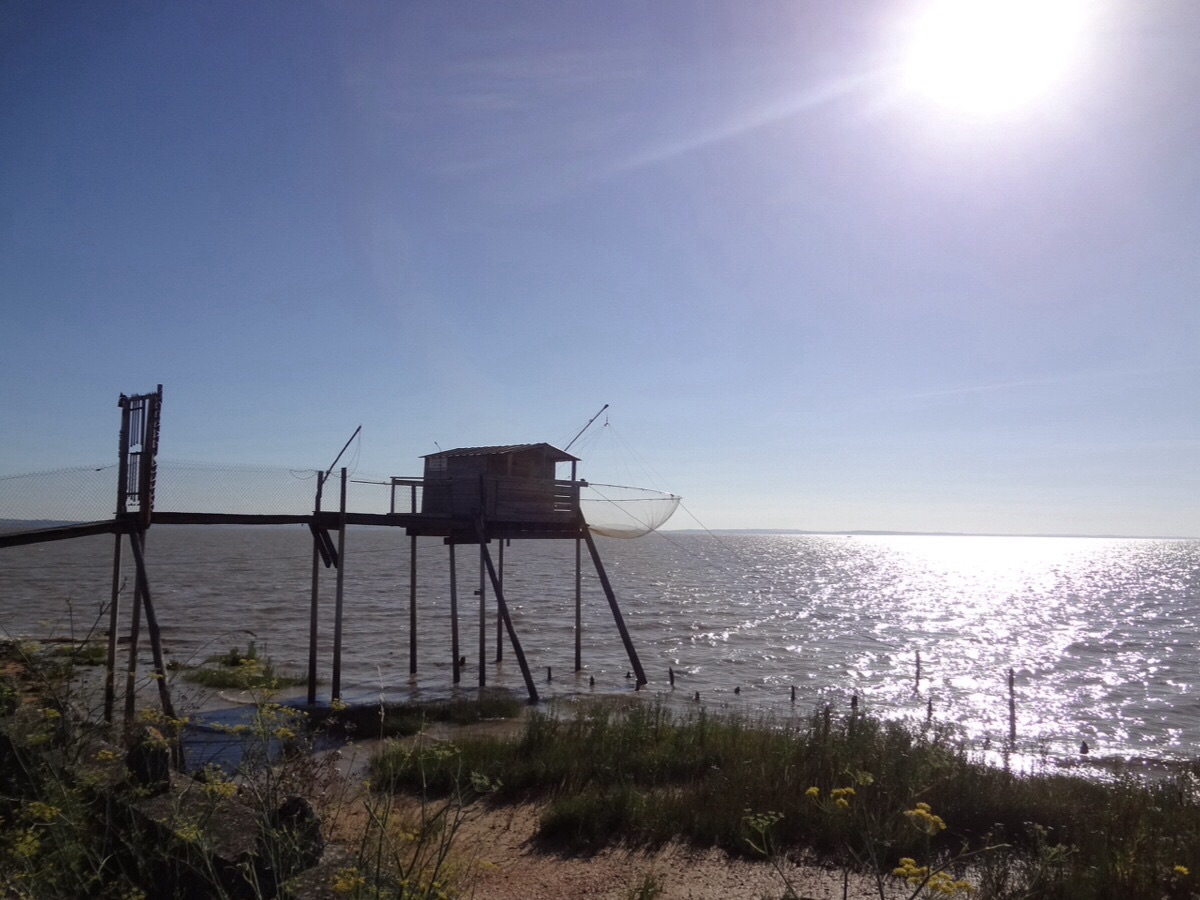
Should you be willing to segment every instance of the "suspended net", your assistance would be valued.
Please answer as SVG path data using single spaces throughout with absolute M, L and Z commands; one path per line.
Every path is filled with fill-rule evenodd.
M 590 483 L 581 489 L 580 504 L 586 522 L 593 533 L 614 538 L 635 538 L 650 533 L 664 524 L 673 515 L 681 500 L 681 496 L 647 489 L 595 483 Z

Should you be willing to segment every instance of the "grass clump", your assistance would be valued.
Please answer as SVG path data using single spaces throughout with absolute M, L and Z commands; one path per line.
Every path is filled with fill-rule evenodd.
M 1189 770 L 1151 782 L 1130 776 L 1109 783 L 1063 774 L 1019 775 L 980 763 L 945 730 L 921 729 L 862 716 L 834 719 L 827 710 L 780 722 L 713 716 L 701 711 L 679 716 L 657 703 L 622 707 L 596 702 L 576 707 L 569 716 L 533 712 L 515 741 L 471 736 L 457 742 L 452 768 L 422 747 L 393 746 L 371 761 L 372 784 L 389 791 L 452 790 L 455 769 L 478 771 L 499 784 L 496 800 L 541 800 L 548 804 L 541 823 L 541 837 L 582 850 L 617 843 L 651 844 L 678 839 L 752 856 L 802 853 L 909 885 L 909 893 L 965 891 L 965 873 L 972 875 L 971 889 L 991 898 L 1188 898 L 1200 885 L 1189 869 L 1200 859 L 1200 771 Z
M 412 736 L 421 731 L 427 723 L 438 722 L 456 725 L 469 725 L 493 720 L 512 719 L 521 716 L 528 706 L 509 691 L 491 690 L 481 692 L 479 696 L 438 700 L 422 703 L 355 705 L 336 703 L 326 710 L 312 712 L 313 719 L 331 734 L 359 738 L 395 738 Z
M 72 642 L 53 650 L 52 654 L 68 666 L 100 666 L 105 664 L 107 660 L 107 646 L 103 642 L 92 640 L 87 641 Z
M 306 681 L 305 677 L 288 675 L 277 671 L 270 658 L 259 658 L 254 641 L 250 641 L 245 652 L 238 648 L 230 648 L 227 653 L 207 658 L 203 666 L 183 671 L 183 679 L 212 689 L 263 690 L 272 691 L 285 687 L 303 685 Z

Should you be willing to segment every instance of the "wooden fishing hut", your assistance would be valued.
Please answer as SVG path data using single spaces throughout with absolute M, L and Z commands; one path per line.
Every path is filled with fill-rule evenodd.
M 426 455 L 422 480 L 392 478 L 392 507 L 395 511 L 397 492 L 409 488 L 409 512 L 392 513 L 410 536 L 410 674 L 417 671 L 416 623 L 417 619 L 417 537 L 443 537 L 449 553 L 453 681 L 461 681 L 456 546 L 479 546 L 479 686 L 486 685 L 487 627 L 486 591 L 489 581 L 497 604 L 497 661 L 503 657 L 503 633 L 507 634 L 532 701 L 539 697 L 509 612 L 503 588 L 503 555 L 506 542 L 527 539 L 563 539 L 575 541 L 575 671 L 582 670 L 581 638 L 582 548 L 586 544 L 640 688 L 647 679 L 624 622 L 617 600 L 580 506 L 580 489 L 587 484 L 576 477 L 578 458 L 547 443 L 458 448 Z M 558 479 L 557 467 L 569 462 L 570 478 Z M 495 560 L 488 546 L 494 541 L 498 547 Z

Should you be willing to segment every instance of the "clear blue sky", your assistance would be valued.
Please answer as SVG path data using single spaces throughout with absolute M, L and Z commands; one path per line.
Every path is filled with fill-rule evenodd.
M 1200 535 L 1200 5 L 1190 0 L 1088 1 L 1066 65 L 1038 94 L 996 111 L 914 87 L 907 55 L 924 2 L 372 2 L 73 2 L 6 0 L 0 7 L 0 415 L 0 473 L 18 473 L 115 458 L 118 393 L 166 390 L 162 455 L 168 459 L 323 466 L 362 423 L 358 464 L 370 473 L 413 474 L 434 447 L 567 439 L 606 401 L 618 434 L 706 526 Z

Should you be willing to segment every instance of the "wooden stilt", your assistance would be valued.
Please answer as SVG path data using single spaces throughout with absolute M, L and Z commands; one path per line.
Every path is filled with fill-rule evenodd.
M 496 618 L 496 655 L 495 660 L 497 664 L 503 661 L 503 643 L 504 629 L 502 616 L 498 606 Z M 498 540 L 498 559 L 499 581 L 502 591 L 504 568 L 504 540 Z
M 410 539 L 410 614 L 409 667 L 410 675 L 416 675 L 418 654 L 417 643 L 417 537 L 414 533 Z
M 487 549 L 483 524 L 477 524 L 476 528 L 480 540 L 481 554 L 497 598 L 497 604 L 528 691 L 530 703 L 537 703 L 539 696 L 518 638 L 514 629 L 497 573 Z
M 316 702 L 318 658 L 319 614 L 319 576 L 321 556 L 315 539 L 312 554 L 310 603 L 309 644 L 307 679 L 307 703 L 313 706 Z
M 135 695 L 137 664 L 137 647 L 139 634 L 141 602 L 141 581 L 135 577 L 134 596 L 130 622 L 130 633 L 126 674 L 124 717 L 126 722 L 132 721 L 135 709 Z M 127 512 L 128 505 L 130 433 L 133 418 L 129 398 L 122 394 L 119 401 L 121 412 L 121 423 L 119 437 L 118 485 L 116 510 L 119 517 Z M 116 532 L 117 555 L 114 561 L 114 608 L 116 597 L 116 587 L 119 577 L 121 532 Z M 115 679 L 116 646 L 116 628 L 111 628 L 110 633 L 110 657 Z M 114 622 L 115 611 L 110 617 L 110 624 Z M 106 720 L 107 716 L 107 697 L 106 693 Z
M 581 542 L 577 537 L 575 541 L 575 660 L 575 672 L 582 672 L 581 638 L 582 634 L 582 617 L 581 613 L 582 605 Z
M 479 587 L 477 593 L 479 597 L 479 664 L 478 683 L 481 688 L 486 687 L 486 630 L 487 626 L 486 611 L 486 571 L 485 562 L 486 548 L 483 540 L 480 539 L 480 558 Z
M 451 637 L 452 647 L 452 675 L 454 684 L 459 684 L 461 679 L 461 673 L 459 639 L 457 598 L 457 587 L 455 545 L 451 538 L 449 545 L 450 593 Z
M 322 557 L 322 547 L 320 538 L 314 529 L 311 578 L 309 645 L 307 680 L 307 703 L 313 706 L 316 702 L 318 655 L 319 619 L 318 613 L 319 605 L 319 576 Z M 320 513 L 325 473 L 317 472 L 317 487 L 314 505 L 314 517 Z
M 636 678 L 638 687 L 647 683 L 647 679 L 625 624 L 614 592 L 605 570 L 592 536 L 586 524 L 580 515 L 579 529 L 587 545 L 599 578 L 612 612 Z
M 115 543 L 109 615 L 109 630 L 107 647 L 104 692 L 104 721 L 111 723 L 114 716 L 116 671 L 117 661 L 121 576 L 122 536 L 119 531 L 115 536 Z
M 143 592 L 143 580 L 135 574 L 134 598 L 131 616 L 124 704 L 124 718 L 127 723 L 132 721 L 135 713 L 136 693 L 136 684 L 138 661 L 138 652 Z
M 340 471 L 341 480 L 340 499 L 340 506 L 335 604 L 334 641 L 331 686 L 331 700 L 339 700 L 341 696 L 341 652 L 342 648 L 345 557 L 347 482 L 347 470 L 344 466 Z
M 161 634 L 152 602 L 144 557 L 144 531 L 140 530 L 131 534 L 130 544 L 132 548 L 145 612 L 148 635 L 150 641 L 154 665 L 154 672 L 163 713 L 170 718 L 176 718 L 170 694 L 161 641 Z

